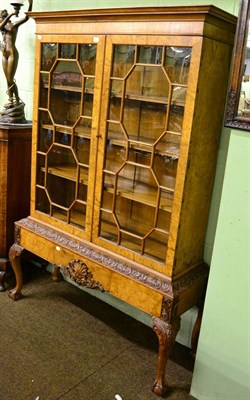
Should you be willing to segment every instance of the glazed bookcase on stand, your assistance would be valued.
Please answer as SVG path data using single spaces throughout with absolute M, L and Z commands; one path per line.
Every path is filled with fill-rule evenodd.
M 24 249 L 54 264 L 53 279 L 58 280 L 60 271 L 81 286 L 106 292 L 152 315 L 154 329 L 159 339 L 159 359 L 153 391 L 162 396 L 168 388 L 164 378 L 166 362 L 180 325 L 180 316 L 204 297 L 208 269 L 203 260 L 204 244 L 226 94 L 228 75 L 236 21 L 235 17 L 213 6 L 192 7 L 158 7 L 31 13 L 36 22 L 36 51 L 31 202 L 31 212 L 29 217 L 16 222 L 16 239 L 10 251 L 10 257 L 16 277 L 16 287 L 9 293 L 12 300 L 22 297 L 22 277 L 20 257 Z

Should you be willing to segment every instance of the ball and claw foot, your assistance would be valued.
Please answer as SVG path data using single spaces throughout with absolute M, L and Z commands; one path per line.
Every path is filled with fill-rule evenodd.
M 156 381 L 155 381 L 153 385 L 151 390 L 152 390 L 153 393 L 159 396 L 163 396 L 166 395 L 168 389 L 168 385 L 165 383 L 161 384 Z
M 17 292 L 14 288 L 13 290 L 10 290 L 8 294 L 9 298 L 15 301 L 19 300 L 24 297 L 22 296 L 24 295 L 20 292 Z

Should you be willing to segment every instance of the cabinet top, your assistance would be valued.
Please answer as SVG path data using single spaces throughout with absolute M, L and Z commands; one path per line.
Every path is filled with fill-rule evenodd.
M 167 19 L 187 19 L 202 20 L 208 16 L 212 16 L 235 24 L 237 18 L 233 15 L 213 5 L 195 6 L 170 6 L 148 7 L 109 8 L 93 9 L 69 10 L 33 12 L 27 13 L 35 19 L 45 19 L 62 20 L 71 18 L 75 20 L 83 20 L 87 18 L 96 19 L 102 17 L 106 19 L 129 19 L 133 18 L 137 19 L 144 18 L 151 20 L 152 19 L 158 19 L 162 18 Z
M 84 33 L 89 34 L 95 33 L 102 34 L 152 34 L 195 35 L 211 37 L 220 40 L 220 35 L 217 30 L 227 32 L 227 34 L 222 40 L 232 44 L 236 27 L 237 18 L 233 15 L 213 5 L 205 5 L 203 6 L 175 6 L 112 8 L 72 10 L 33 12 L 27 13 L 31 18 L 35 19 L 37 26 L 37 33 L 60 34 Z M 60 23 L 65 24 L 62 30 L 59 27 Z M 74 31 L 72 31 L 72 22 L 74 25 Z M 46 24 L 46 28 L 41 27 Z M 233 35 L 227 35 L 232 32 Z M 217 34 L 213 35 L 216 30 Z M 224 39 L 228 36 L 227 40 Z

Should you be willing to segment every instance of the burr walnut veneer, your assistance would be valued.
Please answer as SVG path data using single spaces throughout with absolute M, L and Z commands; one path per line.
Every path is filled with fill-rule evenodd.
M 110 293 L 120 299 L 152 315 L 154 329 L 159 339 L 159 360 L 153 391 L 161 396 L 167 389 L 164 374 L 167 359 L 180 325 L 180 316 L 204 296 L 208 270 L 203 260 L 204 243 L 221 129 L 236 18 L 213 6 L 191 7 L 160 7 L 31 13 L 36 22 L 36 47 L 31 199 L 30 217 L 16 221 L 16 238 L 10 252 L 11 261 L 16 277 L 16 286 L 9 294 L 13 300 L 21 297 L 22 279 L 20 256 L 24 249 L 55 265 L 53 278 L 58 280 L 60 271 L 81 286 Z

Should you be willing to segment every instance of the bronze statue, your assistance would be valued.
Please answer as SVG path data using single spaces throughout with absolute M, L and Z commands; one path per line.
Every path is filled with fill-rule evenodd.
M 24 103 L 20 100 L 17 86 L 14 78 L 18 63 L 19 54 L 15 44 L 19 26 L 26 22 L 29 18 L 26 14 L 24 18 L 14 21 L 10 21 L 13 16 L 18 16 L 20 7 L 14 7 L 15 11 L 9 14 L 6 9 L 0 12 L 0 28 L 3 39 L 1 46 L 2 53 L 2 64 L 7 83 L 8 103 L 4 105 L 4 108 L 1 113 L 0 122 L 21 123 L 27 122 L 24 116 Z M 29 4 L 28 11 L 32 11 L 33 0 L 28 0 Z

